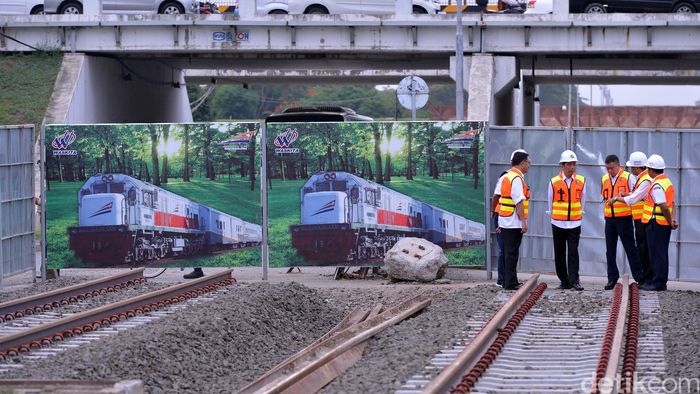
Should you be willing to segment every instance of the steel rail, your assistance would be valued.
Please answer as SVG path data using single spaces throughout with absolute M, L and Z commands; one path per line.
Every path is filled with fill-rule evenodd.
M 0 381 L 0 392 L 21 393 L 42 393 L 65 394 L 96 393 L 127 394 L 140 394 L 144 393 L 143 386 L 142 380 L 81 380 L 75 379 L 53 380 L 4 379 Z
M 609 323 L 601 349 L 598 366 L 590 393 L 593 394 L 616 394 L 618 386 L 617 381 L 617 375 L 622 359 L 622 352 L 626 331 L 625 329 L 630 295 L 629 290 L 629 275 L 625 274 L 622 279 L 622 282 L 615 286 L 621 288 L 614 291 L 620 291 L 619 297 L 614 295 L 610 314 Z
M 369 341 L 365 340 L 349 349 L 349 350 L 339 355 L 317 369 L 302 378 L 284 391 L 289 394 L 305 394 L 318 392 L 360 360 Z M 377 304 L 369 313 L 364 320 L 370 319 L 376 316 L 382 312 L 384 308 L 382 304 Z
M 285 374 L 283 369 L 303 357 L 306 353 L 310 352 L 319 347 L 319 345 L 336 333 L 362 321 L 367 317 L 370 311 L 365 309 L 356 308 L 344 318 L 335 326 L 325 334 L 308 346 L 285 360 L 240 390 L 239 392 L 255 392 L 270 383 L 278 379 Z
M 470 371 L 479 360 L 493 341 L 499 335 L 499 330 L 534 289 L 539 278 L 539 274 L 535 274 L 505 303 L 470 342 L 451 364 L 446 367 L 443 371 L 424 388 L 423 394 L 435 394 L 448 392 L 455 385 L 459 382 L 466 371 Z
M 0 358 L 7 356 L 12 356 L 62 340 L 64 336 L 79 335 L 86 331 L 90 331 L 130 317 L 188 299 L 213 290 L 220 286 L 229 284 L 236 280 L 231 277 L 232 269 L 224 271 L 162 289 L 76 314 L 11 335 L 0 337 Z
M 6 302 L 0 304 L 0 322 L 21 317 L 28 314 L 39 313 L 50 310 L 56 307 L 76 302 L 84 298 L 95 296 L 120 289 L 120 288 L 145 281 L 143 276 L 144 268 L 138 268 L 127 272 L 109 276 L 61 288 L 51 291 L 29 296 Z
M 634 390 L 635 371 L 637 366 L 640 319 L 640 291 L 637 283 L 630 284 L 630 310 L 628 318 L 627 334 L 626 338 L 625 347 L 621 376 L 621 392 L 628 394 L 632 394 Z
M 419 295 L 406 301 L 360 323 L 347 328 L 330 337 L 318 347 L 300 357 L 284 368 L 285 375 L 274 381 L 262 387 L 252 390 L 239 391 L 239 394 L 258 393 L 281 393 L 301 381 L 307 376 L 342 355 L 386 328 L 399 322 L 413 315 L 428 306 L 432 300 L 429 296 Z
M 622 280 L 622 295 L 619 312 L 616 324 L 615 332 L 611 351 L 606 372 L 604 377 L 607 382 L 616 382 L 616 378 L 622 359 L 622 351 L 626 332 L 625 328 L 626 326 L 627 314 L 629 307 L 629 276 L 625 275 Z M 605 390 L 601 390 L 601 393 L 606 394 L 617 394 L 617 384 L 613 384 L 609 391 Z

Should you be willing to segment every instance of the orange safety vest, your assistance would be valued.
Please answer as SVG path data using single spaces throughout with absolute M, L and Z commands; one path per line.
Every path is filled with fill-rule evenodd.
M 633 217 L 634 220 L 640 220 L 642 219 L 644 204 L 645 206 L 645 199 L 640 199 L 639 201 L 631 205 Z M 653 179 L 648 175 L 648 170 L 644 170 L 644 171 L 640 173 L 638 177 L 634 187 L 633 192 L 637 190 L 641 183 L 648 180 L 651 183 L 653 183 Z
M 582 196 L 585 185 L 585 179 L 582 175 L 574 174 L 570 187 L 565 181 L 563 173 L 552 178 L 551 182 L 553 194 L 551 212 L 552 219 L 560 221 L 577 221 L 582 219 L 582 203 L 581 205 Z
M 500 194 L 499 196 L 499 201 L 493 209 L 493 213 L 495 214 L 499 214 L 500 210 Z M 501 181 L 500 176 L 498 182 L 500 182 Z
M 629 193 L 629 173 L 621 169 L 614 185 L 611 182 L 609 174 L 606 173 L 602 178 L 602 185 L 601 192 L 604 203 L 604 215 L 606 218 L 611 217 L 624 217 L 632 215 L 632 208 L 623 202 L 615 202 L 611 208 L 606 202 L 608 199 L 619 196 L 622 193 Z
M 520 178 L 522 182 L 525 199 L 523 202 L 524 212 L 524 219 L 528 218 L 529 207 L 530 191 L 525 182 L 522 173 L 516 168 L 511 168 L 505 176 L 503 177 L 501 185 L 501 196 L 499 200 L 499 216 L 509 217 L 513 215 L 515 211 L 515 204 L 511 194 L 512 192 L 512 183 L 515 178 Z
M 652 190 L 656 184 L 660 185 L 665 192 L 667 205 L 671 214 L 673 213 L 675 194 L 674 186 L 668 178 L 666 174 L 662 174 L 654 178 L 652 185 L 647 194 L 643 210 L 642 221 L 644 224 L 649 223 L 651 219 L 655 219 L 659 225 L 670 226 L 670 224 L 666 219 L 662 212 L 661 207 L 654 203 L 652 196 Z

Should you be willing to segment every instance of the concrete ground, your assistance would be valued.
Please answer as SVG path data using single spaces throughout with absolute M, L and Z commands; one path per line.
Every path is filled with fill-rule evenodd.
M 296 282 L 312 288 L 335 288 L 342 287 L 365 288 L 372 288 L 385 286 L 388 281 L 380 277 L 370 275 L 365 279 L 353 279 L 333 280 L 335 267 L 303 267 L 298 270 L 294 269 L 293 273 L 287 273 L 287 268 L 270 268 L 268 278 L 269 283 Z M 495 283 L 495 271 L 493 280 L 486 280 L 486 271 L 482 269 L 466 268 L 449 268 L 447 276 L 451 283 L 439 284 L 423 284 L 401 283 L 396 286 L 421 286 L 429 288 L 435 286 L 446 287 L 465 288 L 487 283 Z M 62 269 L 60 273 L 61 277 L 77 277 L 98 278 L 118 273 L 124 269 Z M 258 267 L 235 267 L 232 275 L 239 281 L 249 283 L 262 282 L 262 269 Z M 4 280 L 3 287 L 0 291 L 10 291 L 31 285 L 35 281 L 31 273 L 24 273 Z M 168 268 L 160 275 L 148 280 L 163 283 L 175 283 L 183 281 L 182 274 L 189 273 L 190 269 Z M 580 283 L 587 289 L 602 289 L 607 281 L 605 277 L 597 277 L 583 276 Z M 668 290 L 685 290 L 700 291 L 700 282 L 687 282 L 669 281 Z M 554 273 L 542 273 L 539 279 L 554 287 L 558 286 L 559 282 Z M 148 278 L 160 273 L 163 269 L 155 268 L 148 268 L 145 274 Z M 527 280 L 533 273 L 520 272 L 518 277 L 522 281 Z M 220 272 L 226 268 L 204 268 L 204 273 Z M 349 272 L 355 272 L 354 268 Z

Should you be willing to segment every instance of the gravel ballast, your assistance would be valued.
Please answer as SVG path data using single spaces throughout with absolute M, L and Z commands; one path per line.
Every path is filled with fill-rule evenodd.
M 658 293 L 661 307 L 661 321 L 663 325 L 663 331 L 667 372 L 668 378 L 677 378 L 700 379 L 700 292 L 686 291 L 667 291 Z M 697 385 L 692 392 L 698 392 Z
M 278 285 L 262 284 L 240 284 L 229 286 L 212 301 L 205 301 L 148 324 L 66 351 L 59 355 L 28 364 L 25 368 L 1 375 L 0 378 L 83 379 L 142 379 L 148 393 L 180 392 L 205 393 L 230 393 L 242 387 L 328 331 L 344 317 L 342 313 L 324 300 L 316 291 L 295 283 Z
M 96 296 L 86 298 L 81 301 L 52 309 L 49 313 L 57 318 L 66 316 L 72 314 L 82 312 L 102 306 L 151 292 L 159 290 L 168 286 L 168 284 L 162 283 L 157 283 L 147 282 L 124 287 L 116 291 L 110 292 Z M 19 319 L 6 321 L 0 324 L 0 326 L 25 327 L 34 320 L 37 315 L 30 315 Z
M 436 353 L 453 343 L 455 336 L 463 330 L 471 316 L 478 311 L 484 311 L 489 314 L 494 312 L 499 304 L 492 301 L 498 292 L 496 286 L 480 286 L 472 288 L 450 292 L 433 287 L 435 299 L 421 314 L 388 328 L 370 339 L 361 360 L 330 384 L 323 389 L 322 393 L 388 393 L 398 389 L 403 382 L 423 368 Z M 360 292 L 347 290 L 343 293 L 346 300 L 361 302 L 371 302 L 370 298 Z M 423 289 L 412 288 L 399 290 L 388 297 L 402 298 L 423 293 Z M 383 299 L 375 299 L 374 302 L 391 305 Z
M 7 290 L 0 291 L 0 303 L 11 301 L 21 298 L 34 295 L 41 293 L 55 290 L 60 288 L 74 285 L 89 280 L 88 278 L 82 277 L 68 277 L 64 278 L 60 278 L 48 280 L 43 283 L 37 278 L 37 282 L 25 287 L 19 289 L 6 291 Z

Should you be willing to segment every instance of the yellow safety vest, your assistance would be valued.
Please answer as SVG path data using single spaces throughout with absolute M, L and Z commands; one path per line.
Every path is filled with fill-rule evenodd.
M 643 209 L 645 204 L 645 198 L 643 198 L 631 205 L 633 217 L 634 220 L 642 220 Z M 648 174 L 648 170 L 644 170 L 644 171 L 640 173 L 638 177 L 634 187 L 633 192 L 637 190 L 641 183 L 648 180 L 652 184 L 653 180 Z
M 524 180 L 523 175 L 517 168 L 511 168 L 502 180 L 501 187 L 501 196 L 499 200 L 499 216 L 507 217 L 512 216 L 515 211 L 515 204 L 512 198 L 512 183 L 515 178 L 520 178 L 523 184 L 523 188 L 525 199 L 523 202 L 524 212 L 524 219 L 527 219 L 529 211 L 529 206 L 530 192 Z
M 629 193 L 629 173 L 621 169 L 617 177 L 615 184 L 611 184 L 610 176 L 606 173 L 602 178 L 602 187 L 601 192 L 604 202 L 613 197 L 617 197 L 622 193 Z M 611 217 L 624 217 L 632 215 L 632 208 L 623 202 L 615 202 L 612 207 L 605 203 L 604 206 L 604 215 L 606 218 Z
M 566 182 L 562 173 L 558 175 L 552 178 L 551 183 L 553 194 L 551 211 L 552 219 L 562 221 L 576 221 L 582 219 L 582 206 L 581 201 L 583 192 L 585 185 L 585 177 L 574 173 L 570 187 Z
M 652 185 L 647 194 L 643 210 L 642 221 L 644 223 L 648 223 L 654 218 L 659 225 L 670 226 L 670 224 L 666 219 L 662 212 L 661 207 L 654 203 L 652 196 L 652 190 L 656 184 L 661 186 L 665 193 L 668 207 L 671 214 L 673 213 L 675 195 L 675 191 L 674 187 L 666 174 L 662 174 L 654 178 Z

